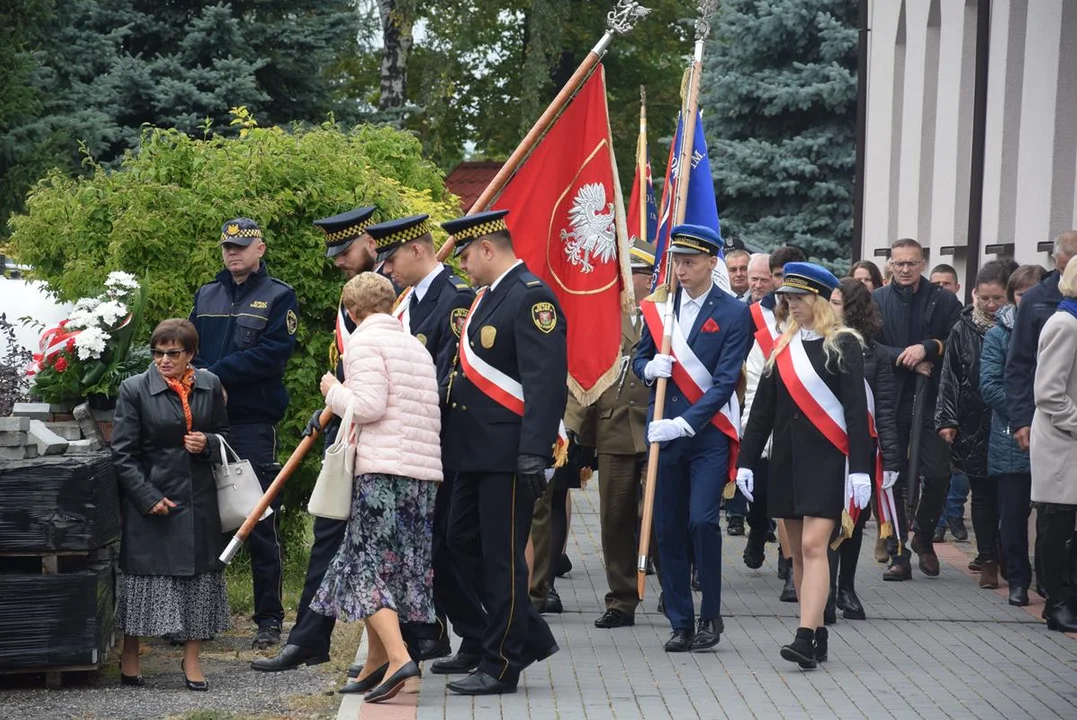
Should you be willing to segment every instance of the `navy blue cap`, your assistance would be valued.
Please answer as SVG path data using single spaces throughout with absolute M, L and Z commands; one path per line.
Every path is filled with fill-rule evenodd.
M 789 262 L 784 267 L 783 284 L 774 292 L 785 294 L 815 294 L 828 299 L 833 291 L 840 284 L 838 278 L 823 266 L 814 263 L 802 262 Z
M 263 240 L 262 232 L 258 224 L 248 218 L 235 218 L 225 223 L 222 228 L 219 245 L 226 243 L 243 246 L 248 246 L 256 240 Z
M 454 256 L 458 256 L 469 244 L 480 237 L 501 231 L 507 231 L 507 226 L 504 220 L 509 210 L 494 210 L 476 213 L 442 223 L 441 227 L 450 235 L 454 237 Z
M 717 256 L 722 248 L 722 240 L 719 234 L 709 227 L 689 224 L 683 224 L 674 227 L 671 232 L 670 251 L 675 254 L 706 254 L 712 256 Z
M 420 214 L 392 220 L 367 227 L 366 231 L 374 238 L 378 262 L 383 261 L 405 243 L 419 238 L 430 233 L 429 215 Z
M 364 234 L 376 209 L 376 206 L 364 206 L 331 217 L 315 220 L 313 224 L 318 227 L 325 233 L 326 251 L 326 257 L 333 257 L 347 250 L 353 242 Z

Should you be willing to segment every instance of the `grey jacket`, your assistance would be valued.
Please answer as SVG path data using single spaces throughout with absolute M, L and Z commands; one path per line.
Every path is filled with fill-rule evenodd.
M 183 447 L 183 437 L 187 430 L 180 398 L 167 384 L 153 365 L 147 371 L 122 382 L 114 423 L 111 449 L 121 490 L 122 524 L 120 565 L 125 574 L 190 576 L 216 570 L 222 542 L 215 483 L 212 473 L 212 458 L 220 458 L 220 444 L 214 434 L 228 436 L 228 422 L 221 382 L 207 370 L 196 370 L 195 386 L 189 400 L 194 430 L 208 434 L 207 449 L 197 457 Z M 149 510 L 165 496 L 178 505 L 165 516 L 148 515 Z

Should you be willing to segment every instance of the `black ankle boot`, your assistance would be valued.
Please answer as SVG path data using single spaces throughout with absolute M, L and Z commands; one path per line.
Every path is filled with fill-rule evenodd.
M 805 669 L 817 667 L 817 661 L 815 647 L 815 630 L 801 627 L 797 629 L 794 641 L 788 645 L 782 646 L 780 653 L 782 658 L 796 663 Z
M 836 605 L 835 590 L 832 586 L 824 610 L 824 625 L 832 625 L 836 623 Z
M 851 584 L 847 585 L 840 583 L 837 591 L 838 605 L 843 608 L 843 618 L 851 620 L 862 620 L 866 619 L 866 614 L 864 608 Z
M 1055 630 L 1063 632 L 1077 632 L 1077 618 L 1064 599 L 1058 600 L 1049 597 L 1045 608 L 1047 627 L 1051 630 Z
M 815 632 L 815 653 L 817 662 L 825 662 L 828 658 L 828 630 L 824 627 L 818 628 Z
M 781 602 L 797 602 L 797 595 L 795 585 L 794 576 L 791 568 L 787 576 L 786 575 L 784 586 L 779 597 Z

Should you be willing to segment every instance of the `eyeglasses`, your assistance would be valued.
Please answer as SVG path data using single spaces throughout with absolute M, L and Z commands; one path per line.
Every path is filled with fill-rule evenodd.
M 903 261 L 901 262 L 891 262 L 890 264 L 893 268 L 901 270 L 908 270 L 913 269 L 921 265 L 923 261 Z
M 167 357 L 168 359 L 175 360 L 181 357 L 186 351 L 181 349 L 165 350 L 154 348 L 150 350 L 152 355 L 155 360 L 159 360 Z

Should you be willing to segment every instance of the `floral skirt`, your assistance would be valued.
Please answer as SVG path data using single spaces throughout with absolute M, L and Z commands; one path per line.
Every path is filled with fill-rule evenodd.
M 117 627 L 127 635 L 143 637 L 166 637 L 175 641 L 207 640 L 231 627 L 231 617 L 223 572 L 208 572 L 188 577 L 175 576 L 123 575 L 116 613 Z
M 420 623 L 433 622 L 431 545 L 437 483 L 384 474 L 363 474 L 355 477 L 351 515 L 341 547 L 331 562 L 320 587 L 311 603 L 311 609 L 320 614 L 348 621 L 363 619 L 384 608 L 396 610 L 401 621 Z

